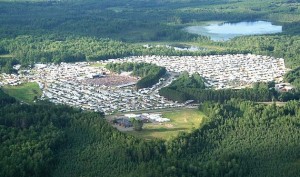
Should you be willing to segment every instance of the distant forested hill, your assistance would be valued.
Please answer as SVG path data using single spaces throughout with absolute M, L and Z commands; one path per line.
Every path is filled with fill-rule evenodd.
M 283 25 L 286 32 L 295 34 L 299 34 L 300 9 L 298 1 L 270 0 L 262 1 L 258 0 L 250 1 L 246 0 L 238 1 L 212 0 L 203 0 L 199 1 L 191 0 L 187 1 L 179 0 L 156 0 L 152 1 L 144 0 L 119 0 L 115 1 L 101 0 L 102 1 L 90 0 L 86 1 L 80 0 L 63 0 L 59 1 L 51 0 L 38 0 L 28 1 L 18 0 L 14 1 L 4 0 L 0 0 L 0 37 L 23 35 L 50 34 L 57 33 L 61 35 L 79 35 L 105 38 L 109 37 L 118 40 L 134 42 L 145 41 L 181 41 L 190 40 L 197 37 L 179 30 L 186 25 L 195 24 L 205 21 L 242 21 L 267 20 Z

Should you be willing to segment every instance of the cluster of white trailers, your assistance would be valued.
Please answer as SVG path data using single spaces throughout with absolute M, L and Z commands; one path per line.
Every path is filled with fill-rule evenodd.
M 284 60 L 283 58 L 277 58 L 266 56 L 257 55 L 249 54 L 238 54 L 234 55 L 221 55 L 199 56 L 139 56 L 108 60 L 101 63 L 107 63 L 114 62 L 112 63 L 125 62 L 143 62 L 157 64 L 155 65 L 166 67 L 167 71 L 181 73 L 179 72 L 187 71 L 189 74 L 198 73 L 206 79 L 208 85 L 216 89 L 231 88 L 237 88 L 250 85 L 256 82 L 266 82 L 276 80 L 277 82 L 281 82 L 286 71 Z
M 185 71 L 191 74 L 197 72 L 206 79 L 208 85 L 215 89 L 230 88 L 235 88 L 248 85 L 255 82 L 266 82 L 275 80 L 280 83 L 286 71 L 283 59 L 265 56 L 248 54 L 249 55 L 240 54 L 235 55 L 192 56 L 142 56 L 128 57 L 97 62 L 97 67 L 92 66 L 94 63 L 81 62 L 71 63 L 62 63 L 58 65 L 52 64 L 36 64 L 35 67 L 29 70 L 21 70 L 18 75 L 1 74 L 1 83 L 10 84 L 19 84 L 23 82 L 38 82 L 43 92 L 43 99 L 48 99 L 54 103 L 71 105 L 85 109 L 90 109 L 96 111 L 101 111 L 110 114 L 116 112 L 126 112 L 144 110 L 151 110 L 174 107 L 179 107 L 184 105 L 167 100 L 158 94 L 158 90 L 162 85 L 166 86 L 171 80 L 165 82 L 162 80 L 151 88 L 147 88 L 137 91 L 131 87 L 132 83 L 123 83 L 118 86 L 108 86 L 97 83 L 97 85 L 87 82 L 82 81 L 92 79 L 96 76 L 102 75 L 102 73 L 111 74 L 103 66 L 108 63 L 133 62 L 140 62 L 151 63 L 165 67 L 169 72 L 178 73 Z M 168 120 L 154 115 L 147 115 L 158 121 L 166 121 Z

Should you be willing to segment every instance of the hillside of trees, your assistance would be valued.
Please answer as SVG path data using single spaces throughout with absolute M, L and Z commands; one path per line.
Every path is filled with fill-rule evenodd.
M 154 64 L 142 63 L 131 63 L 126 62 L 122 63 L 108 63 L 105 67 L 110 70 L 117 73 L 126 72 L 132 72 L 132 75 L 135 76 L 141 77 L 141 78 L 136 84 L 136 88 L 138 89 L 150 87 L 157 83 L 161 77 L 165 75 L 166 71 L 165 67 L 161 67 Z
M 229 100 L 222 104 L 208 102 L 202 103 L 199 109 L 207 115 L 205 121 L 199 129 L 195 129 L 191 134 L 182 133 L 175 139 L 168 141 L 156 140 L 146 141 L 120 132 L 107 123 L 99 113 L 87 112 L 65 106 L 42 102 L 32 105 L 21 104 L 12 98 L 0 91 L 0 165 L 0 172 L 1 176 L 82 176 L 179 176 L 292 176 L 299 176 L 300 140 L 300 103 L 296 101 L 288 102 L 284 107 L 277 107 L 273 104 L 269 105 L 261 105 L 249 101 L 235 100 Z
M 174 160 L 172 169 L 174 175 L 199 176 L 299 176 L 300 172 L 299 167 L 299 154 L 300 139 L 299 133 L 300 129 L 299 124 L 299 102 L 295 101 L 288 102 L 284 107 L 277 107 L 273 104 L 267 106 L 253 103 L 249 101 L 235 100 L 230 100 L 223 104 L 207 102 L 201 105 L 200 109 L 208 116 L 206 124 L 199 129 L 194 131 L 192 134 L 179 137 L 169 144 L 169 148 L 172 148 L 172 152 L 180 162 Z
M 159 141 L 145 142 L 119 132 L 104 120 L 102 113 L 86 112 L 71 107 L 43 102 L 33 105 L 20 104 L 14 99 L 10 97 L 0 90 L 0 165 L 0 176 L 11 177 L 18 176 L 22 177 L 29 176 L 100 176 L 122 176 L 123 173 L 128 173 L 141 163 L 160 159 L 160 155 L 164 153 L 164 144 Z
M 66 106 L 42 105 L 37 106 L 21 105 L 12 98 L 8 96 L 0 89 L 0 158 L 0 176 L 46 176 L 50 176 L 50 173 L 55 162 L 55 153 L 60 147 L 64 145 L 65 135 L 63 130 L 69 122 L 70 117 L 80 113 L 80 111 L 72 109 Z

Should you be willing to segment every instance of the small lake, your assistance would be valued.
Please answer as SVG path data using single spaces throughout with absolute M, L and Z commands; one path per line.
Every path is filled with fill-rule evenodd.
M 194 26 L 186 27 L 184 30 L 190 33 L 195 34 L 206 36 L 208 36 L 214 41 L 225 41 L 233 38 L 238 36 L 253 35 L 268 34 L 281 33 L 282 31 L 282 26 L 272 25 L 272 23 L 271 22 L 261 21 L 257 21 L 253 22 L 249 22 L 229 23 L 212 23 L 208 25 L 204 26 Z

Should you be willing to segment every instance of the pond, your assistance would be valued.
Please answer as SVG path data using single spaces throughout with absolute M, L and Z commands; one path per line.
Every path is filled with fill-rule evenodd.
M 195 34 L 201 35 L 208 36 L 214 41 L 225 41 L 233 38 L 239 36 L 251 35 L 266 34 L 271 34 L 278 33 L 282 32 L 282 26 L 273 25 L 271 22 L 263 21 L 257 21 L 253 22 L 249 22 L 229 23 L 211 23 L 208 25 L 198 26 L 194 26 L 186 27 L 184 30 L 190 33 Z

